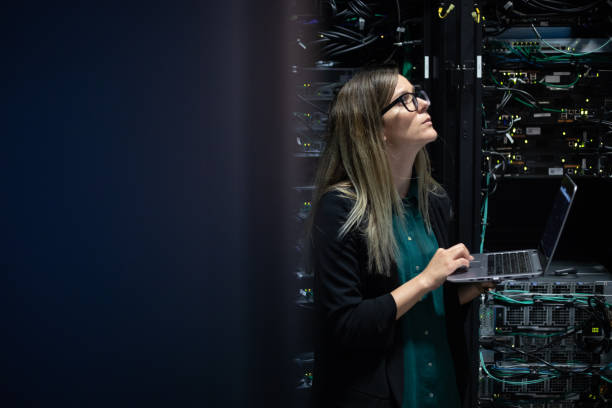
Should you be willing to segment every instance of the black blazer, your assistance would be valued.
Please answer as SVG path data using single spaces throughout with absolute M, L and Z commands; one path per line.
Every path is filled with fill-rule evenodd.
M 314 291 L 316 322 L 315 362 L 313 376 L 313 390 L 315 407 L 400 407 L 403 394 L 403 353 L 399 324 L 395 319 L 396 306 L 390 292 L 399 286 L 398 268 L 393 266 L 389 277 L 367 272 L 367 249 L 364 236 L 354 229 L 342 239 L 338 239 L 338 233 L 353 205 L 353 201 L 333 191 L 324 194 L 316 207 L 311 237 L 310 260 L 315 276 Z M 448 339 L 455 366 L 456 376 L 463 407 L 474 407 L 477 388 L 477 365 L 474 357 L 477 351 L 477 325 L 472 321 L 476 317 L 473 305 L 459 306 L 456 285 L 447 282 L 444 286 L 445 305 Z M 449 197 L 430 194 L 429 209 L 432 227 L 440 247 L 449 248 L 448 228 L 451 217 Z

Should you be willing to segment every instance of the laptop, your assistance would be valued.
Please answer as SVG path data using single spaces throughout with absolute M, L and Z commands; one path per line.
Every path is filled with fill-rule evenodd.
M 485 281 L 497 281 L 513 279 L 533 278 L 546 272 L 550 266 L 554 252 L 557 246 L 578 187 L 567 174 L 563 176 L 560 188 L 554 200 L 553 205 L 537 249 L 519 250 L 474 254 L 469 268 L 460 268 L 446 279 L 451 282 L 463 283 Z

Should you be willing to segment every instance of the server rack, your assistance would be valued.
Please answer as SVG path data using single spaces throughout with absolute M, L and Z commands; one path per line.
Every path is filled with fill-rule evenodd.
M 562 257 L 599 262 L 609 269 L 611 257 L 607 241 L 595 241 L 585 232 L 584 222 L 594 223 L 605 232 L 611 227 L 609 218 L 594 215 L 606 213 L 610 196 L 611 168 L 609 159 L 609 113 L 612 99 L 609 95 L 612 45 L 606 40 L 610 35 L 610 5 L 603 2 L 575 6 L 586 9 L 555 14 L 554 10 L 543 13 L 536 2 L 464 1 L 383 2 L 370 14 L 386 21 L 377 39 L 368 37 L 368 15 L 357 12 L 343 23 L 360 34 L 363 47 L 340 55 L 324 55 L 314 42 L 324 38 L 320 35 L 338 22 L 336 18 L 351 2 L 326 2 L 312 1 L 301 4 L 290 18 L 297 30 L 292 39 L 297 52 L 290 69 L 297 93 L 306 99 L 297 97 L 294 118 L 298 134 L 294 159 L 298 161 L 300 180 L 295 183 L 297 220 L 302 223 L 308 214 L 315 164 L 324 142 L 325 110 L 335 87 L 348 79 L 361 66 L 395 59 L 401 72 L 411 80 L 419 78 L 432 98 L 431 114 L 440 139 L 429 146 L 435 176 L 448 191 L 454 204 L 455 215 L 451 233 L 452 241 L 465 243 L 472 251 L 507 249 L 535 246 L 544 222 L 559 175 L 565 172 L 573 175 L 580 190 L 558 251 Z M 544 66 L 563 62 L 576 70 L 580 65 L 580 55 L 564 60 L 554 48 L 570 47 L 569 53 L 579 54 L 596 50 L 588 61 L 590 69 L 583 67 L 586 81 L 573 82 L 564 66 L 562 71 L 545 72 Z M 298 388 L 303 391 L 309 388 L 312 355 L 308 349 L 309 337 L 299 335 L 303 345 L 295 349 L 299 375 Z M 307 316 L 312 296 L 305 267 L 297 265 L 293 272 L 299 281 L 293 289 L 301 315 Z M 566 142 L 564 148 L 543 138 L 562 123 L 577 129 L 548 138 Z M 476 300 L 471 309 L 473 325 L 465 328 L 478 338 L 478 304 Z M 513 78 L 512 91 L 496 89 L 510 87 L 496 76 L 501 73 L 505 78 Z M 501 101 L 510 112 L 496 113 Z M 520 90 L 532 95 L 534 99 L 522 100 Z M 296 257 L 300 258 L 303 245 L 298 239 Z M 523 108 L 521 120 L 510 108 Z M 564 95 L 569 97 L 562 107 L 555 105 Z M 585 93 L 587 89 L 593 90 L 588 102 Z M 514 62 L 507 56 L 521 53 Z M 395 5 L 401 7 L 395 22 Z M 475 370 L 480 366 L 480 361 L 473 361 Z M 304 322 L 298 325 L 304 329 L 310 323 Z M 583 96 L 583 107 L 576 101 Z M 474 389 L 474 402 L 479 391 Z M 574 27 L 564 31 L 558 27 Z

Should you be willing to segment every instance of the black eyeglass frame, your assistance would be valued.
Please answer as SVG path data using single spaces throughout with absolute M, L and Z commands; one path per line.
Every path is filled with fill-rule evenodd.
M 413 112 L 418 110 L 418 100 L 419 98 L 425 101 L 430 105 L 431 103 L 429 98 L 427 94 L 424 89 L 415 90 L 415 92 L 408 92 L 404 93 L 394 100 L 381 111 L 381 116 L 383 115 L 399 102 L 405 107 L 408 112 Z M 413 110 L 409 109 L 404 99 L 406 95 L 411 95 L 413 103 L 415 107 Z

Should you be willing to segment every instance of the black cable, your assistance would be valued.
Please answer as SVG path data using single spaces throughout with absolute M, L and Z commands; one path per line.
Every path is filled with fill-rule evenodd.
M 340 25 L 336 25 L 332 27 L 336 30 L 342 31 L 346 33 L 354 36 L 361 37 L 363 36 L 363 34 Z
M 336 15 L 337 18 L 347 18 L 352 16 L 352 14 L 349 10 L 345 9 Z
M 554 11 L 561 13 L 577 13 L 588 10 L 594 7 L 604 0 L 598 0 L 590 4 L 581 7 L 573 8 L 558 8 L 548 5 L 544 4 L 539 1 L 535 0 L 522 0 L 522 2 L 526 4 L 531 6 L 535 5 L 545 10 Z
M 592 123 L 598 124 L 602 124 L 607 126 L 608 127 L 612 127 L 612 122 L 599 119 L 595 119 L 580 117 L 579 117 L 576 119 Z
M 335 17 L 337 13 L 337 8 L 336 1 L 334 0 L 328 0 L 328 4 L 329 4 L 332 10 L 332 16 L 334 16 Z
M 353 4 L 359 9 L 360 9 L 360 13 L 366 18 L 370 18 L 374 17 L 374 14 L 371 8 L 361 0 L 353 0 Z
M 489 135 L 494 134 L 504 134 L 509 132 L 513 128 L 514 124 L 514 119 L 511 119 L 511 121 L 509 127 L 505 129 L 500 130 L 498 129 L 482 129 L 482 133 L 485 134 Z
M 361 10 L 359 10 L 355 4 L 351 1 L 350 0 L 347 4 L 349 8 L 354 12 L 357 17 L 364 17 L 362 14 Z
M 374 15 L 374 13 L 371 7 L 366 3 L 361 0 L 353 0 L 362 7 L 368 14 L 373 15 Z
M 297 98 L 306 103 L 310 105 L 320 112 L 326 115 L 330 114 L 325 110 L 314 103 L 308 100 L 302 96 L 298 94 L 296 94 Z
M 398 26 L 401 26 L 401 11 L 400 7 L 399 0 L 396 0 L 397 17 L 398 19 Z
M 329 56 L 334 52 L 342 50 L 347 48 L 349 46 L 345 44 L 340 44 L 332 43 L 321 50 L 324 55 Z
M 495 343 L 497 346 L 505 348 L 517 353 L 524 355 L 529 358 L 539 361 L 544 364 L 561 373 L 565 374 L 569 374 L 574 371 L 569 371 L 555 366 L 551 363 L 532 354 L 535 352 L 526 352 L 518 348 L 508 346 L 499 341 L 493 340 L 492 343 Z
M 577 331 L 575 327 L 573 327 L 564 334 L 557 337 L 557 336 L 546 344 L 536 348 L 534 352 L 542 351 L 540 350 L 551 347 L 565 338 L 579 332 L 581 332 L 581 330 Z
M 332 30 L 328 31 L 320 32 L 320 34 L 326 37 L 334 39 L 339 39 L 344 38 L 353 41 L 358 42 L 362 40 L 361 38 L 354 36 L 338 31 L 330 31 Z
M 300 121 L 304 125 L 311 131 L 315 131 L 312 127 L 312 125 L 305 119 L 298 114 L 296 113 L 295 113 L 291 116 L 294 118 Z
M 487 22 L 483 27 L 485 31 L 486 36 L 493 37 L 497 36 L 506 31 L 512 26 L 508 25 L 505 25 L 498 21 L 487 21 Z M 495 23 L 502 27 L 501 29 L 499 28 L 495 29 L 495 31 L 487 31 L 491 23 Z
M 504 110 L 506 108 L 505 107 L 510 100 L 512 95 L 511 92 L 505 92 L 502 98 L 502 100 L 498 105 L 496 111 L 496 112 L 500 112 Z
M 398 48 L 399 47 L 394 47 L 391 53 L 390 54 L 383 63 L 384 64 L 388 64 L 391 60 L 393 57 L 395 53 Z
M 591 310 L 594 319 L 600 328 L 602 328 L 604 332 L 604 335 L 602 339 L 599 343 L 595 350 L 596 353 L 601 353 L 609 351 L 610 347 L 610 321 L 607 315 L 607 310 L 604 301 L 596 297 L 588 297 L 588 305 Z M 594 305 L 591 303 L 593 302 L 597 303 Z
M 497 87 L 494 89 L 499 90 L 501 90 L 520 93 L 528 97 L 529 98 L 531 103 L 537 107 L 539 106 L 539 104 L 533 95 L 532 95 L 528 92 L 517 88 L 501 87 Z
M 362 48 L 372 43 L 378 39 L 379 37 L 376 35 L 372 35 L 370 39 L 364 39 L 364 43 L 349 48 L 341 51 L 330 53 L 329 56 L 335 56 L 361 48 Z

